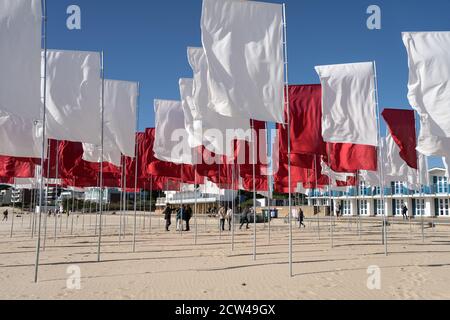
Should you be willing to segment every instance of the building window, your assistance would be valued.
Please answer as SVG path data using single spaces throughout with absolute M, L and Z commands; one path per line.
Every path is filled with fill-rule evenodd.
M 425 201 L 424 199 L 418 200 L 420 199 L 416 199 L 414 200 L 415 204 L 415 210 L 414 215 L 417 216 L 425 216 Z
M 366 200 L 359 200 L 359 214 L 362 216 L 367 216 L 369 215 L 368 208 L 368 201 Z
M 385 205 L 384 205 L 382 200 L 375 200 L 375 206 L 376 210 L 375 211 L 377 216 L 383 216 L 385 213 Z
M 343 201 L 343 215 L 347 216 L 351 215 L 351 208 L 350 201 Z
M 436 177 L 436 185 L 437 193 L 442 194 L 450 193 L 449 192 L 448 183 L 448 179 L 445 177 L 439 176 L 441 177 Z
M 444 216 L 446 217 L 450 216 L 450 212 L 449 199 L 440 199 L 439 202 L 439 216 L 444 217 Z
M 397 182 L 393 183 L 393 191 L 395 195 L 402 195 L 403 193 L 404 186 L 403 182 Z

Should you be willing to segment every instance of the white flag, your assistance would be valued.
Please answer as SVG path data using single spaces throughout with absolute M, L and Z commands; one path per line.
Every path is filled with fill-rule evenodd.
M 255 120 L 284 123 L 284 70 L 283 47 L 283 5 L 251 1 L 204 0 L 201 23 L 202 41 L 209 67 L 208 84 L 210 91 L 210 99 L 209 108 L 225 116 L 234 117 L 243 117 Z
M 114 140 L 113 136 L 109 130 L 110 129 L 105 128 L 104 138 L 103 157 L 103 162 L 107 162 L 119 167 L 121 166 L 121 159 L 122 155 L 117 145 Z M 101 147 L 91 144 L 87 144 L 83 143 L 83 160 L 88 161 L 86 162 L 101 163 L 102 159 Z
M 326 142 L 337 143 L 347 143 L 365 145 L 378 146 L 377 110 L 375 96 L 375 84 L 373 63 L 362 63 L 322 66 L 315 67 L 321 81 L 323 94 L 323 108 L 322 129 L 323 137 Z
M 6 112 L 0 111 L 0 155 L 13 157 L 34 158 L 41 158 L 42 154 L 42 126 L 40 122 L 36 122 L 13 115 Z
M 101 128 L 102 124 L 101 99 L 101 91 L 102 81 L 100 77 L 101 69 L 100 54 L 95 52 L 63 51 L 49 50 L 47 54 L 47 129 L 48 137 L 56 140 L 64 140 L 68 141 L 89 143 L 97 145 L 101 145 Z
M 157 159 L 178 164 L 193 164 L 192 151 L 188 142 L 189 137 L 185 127 L 185 118 L 182 103 L 179 101 L 159 100 L 155 100 L 154 104 L 155 112 L 155 129 L 154 154 Z
M 192 103 L 190 105 L 194 122 L 194 137 L 192 147 L 197 147 L 203 145 L 210 151 L 217 154 L 231 156 L 234 151 L 230 148 L 232 140 L 245 140 L 250 141 L 248 132 L 251 128 L 249 119 L 241 116 L 235 117 L 230 117 L 224 116 L 208 108 L 210 100 L 210 94 L 208 88 L 208 66 L 206 56 L 203 48 L 188 48 L 188 59 L 194 74 Z
M 450 32 L 419 32 L 417 33 L 403 33 L 403 41 L 408 52 L 410 73 L 409 78 L 409 92 L 408 96 L 410 104 L 418 113 L 421 119 L 421 129 L 418 146 L 418 151 L 428 156 L 447 156 L 449 152 L 450 142 Z
M 194 121 L 192 104 L 193 83 L 193 79 L 186 79 L 184 78 L 179 80 L 179 84 L 181 100 L 183 110 L 184 114 L 185 128 L 187 132 L 188 136 L 188 142 L 190 147 L 194 148 L 198 147 L 202 145 L 202 138 L 200 135 L 196 135 Z
M 41 0 L 0 0 L 0 110 L 34 121 L 42 119 L 41 112 L 41 93 L 40 89 L 41 85 L 41 24 L 42 19 L 41 4 Z
M 117 166 L 121 166 L 121 158 L 122 154 L 128 157 L 135 157 L 136 142 L 135 139 L 137 130 L 136 125 L 137 103 L 138 87 L 137 83 L 131 82 L 111 80 L 105 80 L 104 125 L 104 161 L 111 163 Z M 83 159 L 90 162 L 101 162 L 101 146 L 83 143 L 84 153 Z
M 111 132 L 119 150 L 126 156 L 131 157 L 135 157 L 135 147 L 137 115 L 138 84 L 134 82 L 119 81 L 111 80 L 105 80 L 105 116 L 104 114 L 105 125 Z

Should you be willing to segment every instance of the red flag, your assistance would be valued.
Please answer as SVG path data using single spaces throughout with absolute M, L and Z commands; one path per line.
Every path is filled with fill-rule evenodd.
M 346 144 L 340 144 L 328 143 L 330 159 L 324 158 L 326 162 L 333 171 L 339 173 L 353 173 L 359 170 L 373 171 L 377 171 L 378 166 L 377 163 L 377 148 L 373 146 Z
M 33 178 L 35 175 L 35 160 L 30 158 L 24 158 L 8 157 L 0 156 L 0 177 L 7 178 Z
M 326 145 L 322 137 L 322 92 L 320 83 L 315 85 L 295 85 L 289 86 L 290 118 L 291 146 L 291 154 L 297 154 L 322 155 L 326 155 Z M 287 142 L 288 142 L 287 126 L 279 125 L 280 135 L 280 152 L 288 154 Z M 287 108 L 285 109 L 285 118 L 288 119 Z
M 394 140 L 400 149 L 400 156 L 408 165 L 410 167 L 417 170 L 418 166 L 417 153 L 416 149 L 417 145 L 416 136 L 416 131 L 414 111 L 410 110 L 384 109 L 382 115 L 388 126 L 390 132 Z

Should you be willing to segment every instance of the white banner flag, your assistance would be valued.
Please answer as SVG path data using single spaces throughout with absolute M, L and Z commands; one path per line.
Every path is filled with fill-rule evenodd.
M 409 59 L 409 92 L 408 96 L 410 104 L 418 113 L 421 119 L 421 129 L 418 146 L 418 151 L 428 156 L 446 156 L 449 154 L 450 138 L 450 32 L 419 32 L 415 33 L 403 33 L 403 41 L 407 50 Z
M 0 111 L 0 155 L 13 157 L 34 158 L 41 158 L 42 154 L 42 126 L 40 122 L 36 122 L 13 115 L 6 112 Z
M 271 122 L 284 123 L 284 81 L 283 36 L 283 5 L 251 1 L 204 0 L 201 23 L 202 41 L 209 67 L 208 84 L 210 92 L 210 99 L 209 108 L 225 116 L 238 117 Z
M 41 0 L 0 0 L 0 110 L 34 121 L 42 119 L 41 112 L 41 44 L 42 33 L 41 25 L 42 23 Z
M 112 80 L 105 80 L 104 127 L 104 161 L 111 163 L 117 166 L 121 166 L 121 158 L 122 154 L 128 157 L 135 157 L 136 142 L 135 139 L 137 130 L 136 125 L 137 105 L 138 87 L 138 83 Z M 101 162 L 101 148 L 92 144 L 83 143 L 84 153 L 83 159 L 90 162 Z
M 182 103 L 179 101 L 159 100 L 155 100 L 154 104 L 155 112 L 155 130 L 154 153 L 156 158 L 162 161 L 172 162 L 178 164 L 193 164 L 192 151 L 188 142 L 189 137 L 185 127 L 185 118 Z
M 64 140 L 68 141 L 89 143 L 97 145 L 101 145 L 101 128 L 102 124 L 101 109 L 101 89 L 102 83 L 101 76 L 101 63 L 100 54 L 96 52 L 62 51 L 49 50 L 47 56 L 47 131 L 48 137 L 57 140 Z
M 231 140 L 245 140 L 250 141 L 248 133 L 250 129 L 250 120 L 242 116 L 236 117 L 230 117 L 224 116 L 208 108 L 210 97 L 208 86 L 208 66 L 206 56 L 203 48 L 188 48 L 188 59 L 194 74 L 193 85 L 193 96 L 190 105 L 194 122 L 194 132 L 195 136 L 192 147 L 196 147 L 203 144 L 208 150 L 217 154 L 231 156 L 233 152 L 232 148 L 228 148 L 231 144 Z
M 359 144 L 364 145 L 378 146 L 377 110 L 375 96 L 375 80 L 373 63 L 362 63 L 322 66 L 315 67 L 321 81 L 323 94 L 323 108 L 322 129 L 323 137 L 326 142 Z
M 138 84 L 134 82 L 119 81 L 111 80 L 105 80 L 105 127 L 108 127 L 113 136 L 113 138 L 122 154 L 129 157 L 135 157 L 135 139 L 137 130 L 136 126 L 137 118 L 137 108 Z

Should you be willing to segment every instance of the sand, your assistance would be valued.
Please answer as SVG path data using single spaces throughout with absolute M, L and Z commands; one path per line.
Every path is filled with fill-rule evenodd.
M 229 233 L 219 234 L 216 219 L 208 219 L 205 229 L 205 219 L 199 218 L 198 245 L 194 246 L 194 231 L 182 234 L 174 232 L 174 225 L 168 234 L 163 229 L 163 221 L 156 217 L 152 218 L 152 228 L 150 232 L 148 216 L 144 231 L 143 218 L 139 217 L 136 253 L 132 253 L 133 216 L 129 215 L 126 236 L 119 244 L 119 219 L 110 215 L 106 219 L 107 224 L 104 229 L 102 263 L 97 263 L 97 239 L 94 235 L 95 216 L 85 216 L 85 231 L 82 230 L 82 216 L 74 216 L 73 232 L 71 236 L 72 219 L 63 218 L 62 223 L 57 229 L 57 240 L 53 240 L 54 218 L 48 220 L 46 248 L 41 254 L 41 264 L 38 284 L 33 283 L 36 238 L 31 239 L 30 216 L 15 219 L 14 237 L 10 238 L 11 221 L 0 223 L 0 299 L 167 299 L 194 300 L 201 299 L 240 300 L 355 299 L 360 300 L 383 299 L 450 299 L 450 227 L 440 226 L 435 229 L 426 228 L 426 241 L 422 242 L 420 225 L 394 225 L 390 227 L 389 242 L 390 256 L 384 256 L 384 247 L 381 243 L 381 223 L 363 223 L 360 237 L 356 223 L 339 222 L 335 231 L 335 248 L 331 247 L 328 221 L 322 221 L 320 229 L 320 240 L 316 222 L 307 222 L 307 229 L 294 229 L 294 278 L 289 278 L 288 259 L 288 226 L 283 219 L 272 221 L 270 246 L 268 226 L 258 225 L 258 250 L 257 261 L 252 261 L 253 230 L 236 232 L 236 251 L 231 251 L 231 237 Z M 379 266 L 381 273 L 381 287 L 377 290 L 371 290 L 367 287 L 369 266 Z M 78 267 L 81 272 L 81 289 L 67 289 L 68 269 L 71 265 Z

